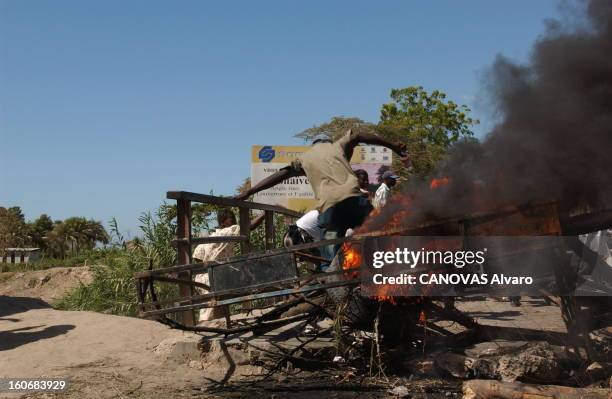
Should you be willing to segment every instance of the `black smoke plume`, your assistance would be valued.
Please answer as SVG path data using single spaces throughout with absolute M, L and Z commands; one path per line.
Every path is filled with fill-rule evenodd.
M 576 27 L 575 21 L 551 24 L 550 29 L 534 44 L 528 65 L 518 65 L 500 56 L 495 61 L 489 72 L 486 87 L 492 99 L 492 104 L 500 118 L 498 123 L 480 144 L 474 140 L 460 142 L 452 148 L 448 157 L 438 168 L 434 176 L 448 178 L 450 183 L 435 190 L 429 188 L 428 183 L 412 185 L 406 189 L 413 202 L 411 215 L 415 219 L 452 217 L 475 211 L 492 210 L 501 206 L 553 200 L 567 207 L 586 205 L 593 207 L 612 207 L 612 0 L 592 0 L 581 4 L 589 26 Z M 388 222 L 394 213 L 405 207 L 405 203 L 395 200 L 383 212 L 368 223 L 368 228 L 380 228 Z

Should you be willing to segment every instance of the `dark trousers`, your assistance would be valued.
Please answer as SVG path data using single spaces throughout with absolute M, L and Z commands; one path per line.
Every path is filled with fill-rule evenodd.
M 319 215 L 318 220 L 319 227 L 323 230 L 323 239 L 327 240 L 344 237 L 348 229 L 354 228 L 360 226 L 365 220 L 373 208 L 367 198 L 359 196 L 350 197 L 329 208 L 324 212 Z M 341 245 L 337 244 L 335 245 L 330 245 L 320 248 L 322 256 L 331 262 L 339 249 Z M 323 269 L 329 265 L 322 265 Z

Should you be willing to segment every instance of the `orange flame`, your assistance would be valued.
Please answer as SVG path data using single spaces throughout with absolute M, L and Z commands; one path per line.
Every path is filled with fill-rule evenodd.
M 346 241 L 342 246 L 342 251 L 343 255 L 342 260 L 342 269 L 344 270 L 359 269 L 362 263 L 362 255 L 358 249 Z M 346 273 L 345 276 L 350 279 L 358 278 L 359 274 L 356 270 L 355 272 Z
M 425 311 L 421 310 L 418 321 L 418 324 L 422 324 L 422 325 L 426 324 L 427 320 L 427 319 Z
M 373 297 L 377 300 L 380 301 L 388 302 L 394 305 L 398 304 L 397 303 L 395 299 L 395 297 L 388 295 L 387 294 L 389 287 L 385 285 L 382 285 L 379 290 L 378 294 L 380 294 Z
M 344 243 L 342 247 L 343 256 L 342 269 L 345 270 L 358 269 L 362 264 L 362 255 L 358 249 L 349 243 Z M 373 297 L 379 301 L 386 301 L 393 304 L 398 304 L 393 297 L 386 294 L 390 287 L 385 286 L 381 286 L 379 291 L 379 295 Z M 351 272 L 346 274 L 350 278 L 355 278 L 359 275 L 355 272 Z
M 446 177 L 443 177 L 438 179 L 436 178 L 433 179 L 430 184 L 430 189 L 435 189 L 441 186 L 447 185 L 448 184 L 450 180 Z
M 360 267 L 362 262 L 362 257 L 360 252 L 356 248 L 352 246 L 347 243 L 344 243 L 342 248 L 344 257 L 343 256 L 343 261 L 342 266 L 343 270 L 355 269 Z

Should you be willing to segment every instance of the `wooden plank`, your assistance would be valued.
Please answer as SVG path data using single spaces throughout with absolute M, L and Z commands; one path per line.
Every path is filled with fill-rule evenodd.
M 302 216 L 302 213 L 278 206 L 239 200 L 229 197 L 221 197 L 190 192 L 182 191 L 167 191 L 167 198 L 177 200 L 182 199 L 190 201 L 222 206 L 245 208 L 252 209 L 267 210 L 298 218 Z
M 239 218 L 240 234 L 249 238 L 251 221 L 250 220 L 250 208 L 239 208 Z M 248 254 L 251 250 L 251 244 L 249 240 L 241 242 L 241 254 Z
M 564 235 L 578 235 L 608 229 L 612 226 L 612 209 L 608 209 L 569 217 L 565 216 L 561 218 L 561 224 Z
M 185 284 L 204 289 L 208 291 L 210 291 L 210 286 L 206 284 L 200 283 L 193 280 L 186 280 L 174 278 L 163 276 L 157 276 L 154 278 L 152 278 L 152 280 L 157 281 L 173 283 L 181 284 Z
M 232 263 L 240 262 L 251 259 L 258 259 L 273 256 L 284 253 L 293 253 L 298 251 L 330 245 L 341 244 L 345 242 L 360 241 L 360 236 L 353 236 L 351 237 L 345 237 L 328 240 L 324 240 L 311 243 L 297 245 L 289 248 L 280 248 L 263 252 L 259 252 L 238 256 L 233 258 L 225 259 L 221 262 L 216 262 L 194 263 L 182 265 L 171 266 L 157 269 L 138 272 L 134 274 L 134 278 L 145 278 L 152 276 L 160 275 L 188 270 L 195 272 L 205 271 L 211 265 L 223 263 Z
M 265 211 L 265 221 L 264 219 L 265 227 L 265 250 L 274 249 L 275 230 L 274 221 L 274 213 L 271 211 Z
M 302 276 L 272 283 L 266 283 L 258 284 L 248 287 L 236 288 L 203 294 L 198 294 L 191 297 L 181 297 L 173 299 L 161 300 L 154 300 L 143 305 L 148 308 L 177 303 L 197 303 L 216 298 L 220 298 L 230 296 L 240 296 L 265 292 L 282 287 L 286 288 L 291 287 L 300 286 L 314 282 L 319 283 L 323 283 L 331 277 L 346 274 L 346 270 L 339 270 L 333 272 Z M 350 280 L 358 283 L 360 282 L 356 280 Z
M 556 204 L 552 203 L 545 203 L 526 207 L 522 206 L 486 215 L 476 217 L 472 217 L 463 220 L 465 234 L 473 236 L 538 236 L 561 235 L 561 227 L 559 223 L 558 214 Z
M 191 201 L 184 199 L 179 199 L 177 202 L 177 239 L 181 241 L 177 245 L 177 256 L 179 265 L 191 264 L 191 247 L 190 243 L 191 237 Z M 189 326 L 195 325 L 195 320 L 193 310 L 185 310 L 181 315 L 182 323 Z M 179 284 L 179 296 L 189 296 L 193 295 L 192 286 L 187 284 Z M 191 272 L 187 269 L 179 273 L 177 277 L 184 280 L 192 280 Z
M 191 240 L 185 239 L 176 239 L 171 242 L 175 247 L 179 242 L 184 243 L 189 243 L 190 241 L 191 246 L 201 244 L 213 243 L 228 242 L 237 242 L 248 241 L 248 237 L 243 235 L 236 236 L 223 236 L 201 237 L 192 237 Z
M 181 312 L 185 311 L 211 307 L 246 302 L 257 299 L 269 298 L 294 294 L 305 293 L 313 291 L 338 287 L 360 285 L 359 281 L 352 280 L 350 281 L 343 281 L 313 285 L 296 288 L 291 288 L 275 291 L 259 293 L 233 298 L 224 299 L 216 301 L 196 303 L 171 307 L 163 309 L 147 311 L 139 313 L 142 317 L 146 317 L 165 314 L 168 313 Z M 194 301 L 186 301 L 190 302 Z

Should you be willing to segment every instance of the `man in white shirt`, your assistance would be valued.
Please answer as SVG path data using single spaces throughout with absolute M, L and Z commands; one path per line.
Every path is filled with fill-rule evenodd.
M 396 181 L 400 177 L 396 175 L 391 171 L 385 171 L 382 176 L 383 182 L 377 190 L 373 201 L 373 205 L 375 209 L 379 209 L 385 206 L 387 202 L 391 195 L 390 189 L 396 185 Z
M 197 245 L 193 253 L 194 262 L 204 262 L 217 261 L 234 257 L 236 244 L 235 242 L 216 242 Z M 218 228 L 208 236 L 213 237 L 217 237 L 236 236 L 240 234 L 240 228 L 238 224 L 234 213 L 229 209 L 220 209 L 217 213 Z M 213 320 L 226 317 L 229 317 L 229 309 L 227 305 L 200 309 L 199 322 Z M 195 276 L 194 281 L 208 285 L 210 284 L 208 273 L 200 273 Z M 264 213 L 251 222 L 251 230 L 257 227 L 264 221 Z M 205 294 L 210 292 L 203 288 L 197 288 L 198 293 Z

